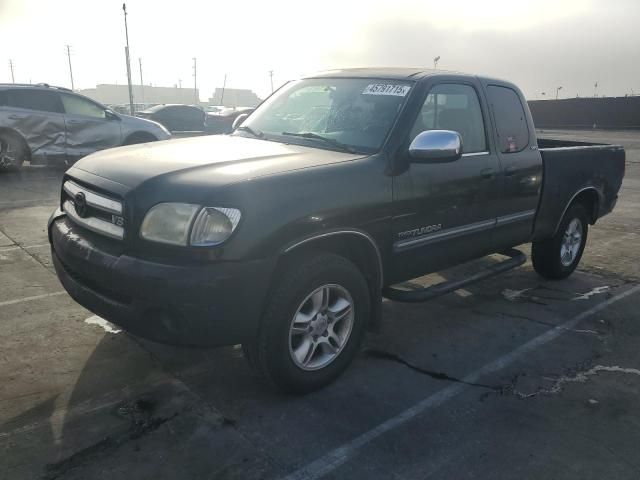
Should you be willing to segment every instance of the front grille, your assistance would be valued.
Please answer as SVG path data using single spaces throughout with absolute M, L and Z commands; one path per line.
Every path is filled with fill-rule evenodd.
M 119 240 L 123 240 L 125 231 L 124 227 L 123 204 L 119 201 L 81 186 L 70 180 L 64 181 L 62 208 L 71 220 L 78 225 L 94 232 Z

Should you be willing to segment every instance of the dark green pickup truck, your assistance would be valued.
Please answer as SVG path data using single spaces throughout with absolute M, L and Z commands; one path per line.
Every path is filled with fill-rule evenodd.
M 241 343 L 250 362 L 267 379 L 285 390 L 303 392 L 319 388 L 336 378 L 354 358 L 367 328 L 379 321 L 382 296 L 398 301 L 420 302 L 522 264 L 526 257 L 513 247 L 532 241 L 534 269 L 545 278 L 562 279 L 575 269 L 583 253 L 588 227 L 614 208 L 624 173 L 625 154 L 622 147 L 537 139 L 527 104 L 518 88 L 509 82 L 469 75 L 414 69 L 354 69 L 325 72 L 286 84 L 260 106 L 230 135 L 166 141 L 108 150 L 87 156 L 67 171 L 62 184 L 60 206 L 48 222 L 53 261 L 64 288 L 83 306 L 134 334 L 165 343 L 189 345 L 225 345 Z M 415 291 L 402 290 L 394 284 L 492 253 L 505 254 L 506 260 L 474 275 Z

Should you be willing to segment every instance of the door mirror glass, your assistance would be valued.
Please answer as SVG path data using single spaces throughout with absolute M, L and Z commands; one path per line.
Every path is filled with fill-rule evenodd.
M 409 150 L 410 158 L 416 163 L 439 162 L 455 161 L 461 157 L 462 151 L 462 142 L 460 134 L 456 132 L 448 130 L 427 130 L 418 134 L 411 143 Z
M 232 129 L 234 130 L 240 126 L 249 115 L 250 114 L 245 113 L 241 113 L 243 114 L 238 115 L 234 121 L 232 125 Z

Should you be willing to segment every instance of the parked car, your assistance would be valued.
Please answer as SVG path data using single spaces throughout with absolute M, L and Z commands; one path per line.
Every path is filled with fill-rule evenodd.
M 0 84 L 0 169 L 15 168 L 20 167 L 26 159 L 33 164 L 71 164 L 78 159 L 96 151 L 112 147 L 168 139 L 171 135 L 165 128 L 156 123 L 116 113 L 95 101 L 66 89 L 42 84 L 36 85 Z
M 206 113 L 201 107 L 193 105 L 173 104 L 162 104 L 137 112 L 138 117 L 149 119 L 164 125 L 170 132 L 187 131 L 205 131 Z
M 65 173 L 59 207 L 48 224 L 54 267 L 65 289 L 79 304 L 136 335 L 171 344 L 202 345 L 242 344 L 246 357 L 261 375 L 284 390 L 307 393 L 334 380 L 354 358 L 367 328 L 380 321 L 382 297 L 408 302 L 424 301 L 522 264 L 527 257 L 513 247 L 532 241 L 532 266 L 542 277 L 559 280 L 570 275 L 579 263 L 585 247 L 589 226 L 614 209 L 624 174 L 625 153 L 622 147 L 538 138 L 522 91 L 509 82 L 476 76 L 414 69 L 358 69 L 328 72 L 289 83 L 264 102 L 232 135 L 199 137 L 97 153 L 85 158 Z M 395 284 L 493 253 L 507 255 L 507 259 L 475 274 L 418 290 L 401 290 Z
M 211 134 L 227 134 L 232 132 L 234 122 L 238 116 L 245 114 L 247 115 L 254 111 L 254 108 L 244 107 L 240 107 L 236 108 L 226 108 L 217 113 L 208 113 L 206 123 L 206 131 Z
M 204 107 L 205 111 L 208 113 L 218 113 L 227 108 L 228 107 L 220 106 L 211 105 Z

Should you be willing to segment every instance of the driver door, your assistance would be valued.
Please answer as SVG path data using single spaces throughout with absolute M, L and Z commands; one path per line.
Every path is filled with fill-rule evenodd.
M 499 197 L 498 179 L 499 163 L 487 132 L 490 126 L 486 106 L 478 92 L 479 88 L 471 83 L 441 83 L 431 88 L 415 121 L 407 145 L 421 132 L 427 130 L 450 130 L 460 133 L 462 140 L 462 157 L 455 161 L 418 163 L 409 159 L 409 169 L 394 178 L 393 257 L 394 277 L 397 282 L 442 269 L 487 254 L 492 248 L 492 233 L 495 226 L 495 207 Z
M 85 98 L 73 94 L 60 92 L 60 95 L 64 109 L 64 113 L 66 133 L 66 146 L 67 156 L 71 161 L 75 161 L 95 151 L 122 145 L 120 119 L 108 116 L 104 107 Z

